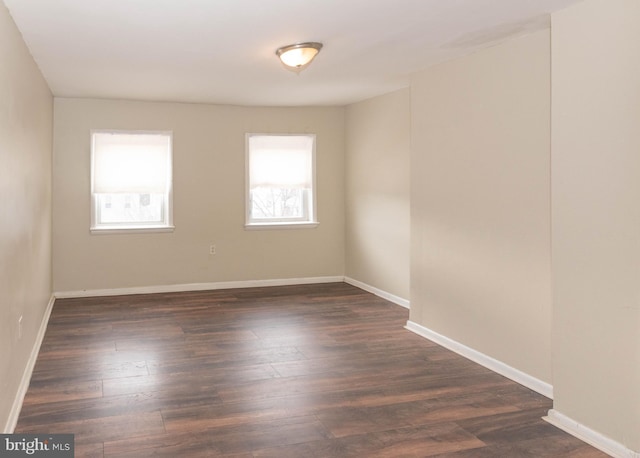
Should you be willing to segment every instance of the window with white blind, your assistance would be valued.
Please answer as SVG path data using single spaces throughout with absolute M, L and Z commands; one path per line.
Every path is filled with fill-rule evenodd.
M 309 134 L 292 135 L 256 134 L 247 134 L 247 205 L 246 228 L 270 228 L 287 226 L 296 227 L 310 227 L 317 226 L 315 198 L 315 135 Z
M 92 131 L 91 168 L 92 218 L 91 217 L 91 231 L 172 230 L 172 133 L 165 132 Z

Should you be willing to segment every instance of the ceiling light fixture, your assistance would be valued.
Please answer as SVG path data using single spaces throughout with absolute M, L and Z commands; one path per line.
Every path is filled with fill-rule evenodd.
M 316 42 L 307 42 L 303 43 L 299 43 L 286 46 L 277 49 L 276 54 L 287 69 L 298 73 L 308 66 L 312 62 L 323 46 L 322 43 Z

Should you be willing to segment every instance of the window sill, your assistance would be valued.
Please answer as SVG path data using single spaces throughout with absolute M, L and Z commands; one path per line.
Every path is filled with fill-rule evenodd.
M 130 233 L 128 234 L 139 233 L 166 233 L 173 232 L 176 226 L 160 226 L 158 227 L 128 227 L 106 228 L 90 228 L 90 233 L 93 234 L 103 235 L 112 234 L 123 234 Z
M 270 223 L 253 223 L 245 224 L 245 230 L 278 230 L 301 229 L 312 229 L 318 227 L 319 222 L 272 222 Z

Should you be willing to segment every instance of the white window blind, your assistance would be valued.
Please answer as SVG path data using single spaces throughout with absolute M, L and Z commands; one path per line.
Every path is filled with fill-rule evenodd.
M 250 185 L 252 189 L 259 187 L 300 188 L 307 189 L 312 188 L 313 137 L 304 136 L 254 135 L 249 138 L 250 165 L 249 176 Z
M 171 175 L 171 136 L 167 134 L 152 134 L 104 133 L 96 132 L 93 136 L 93 193 L 155 193 L 162 194 L 167 193 Z

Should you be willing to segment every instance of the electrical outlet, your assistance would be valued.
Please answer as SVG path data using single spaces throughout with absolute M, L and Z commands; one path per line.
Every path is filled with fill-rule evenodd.
M 22 324 L 23 316 L 21 315 L 18 320 L 18 339 L 21 339 L 22 337 Z
M 212 245 L 214 244 L 210 245 L 209 250 L 209 254 L 211 255 L 215 255 L 216 253 L 216 245 Z

